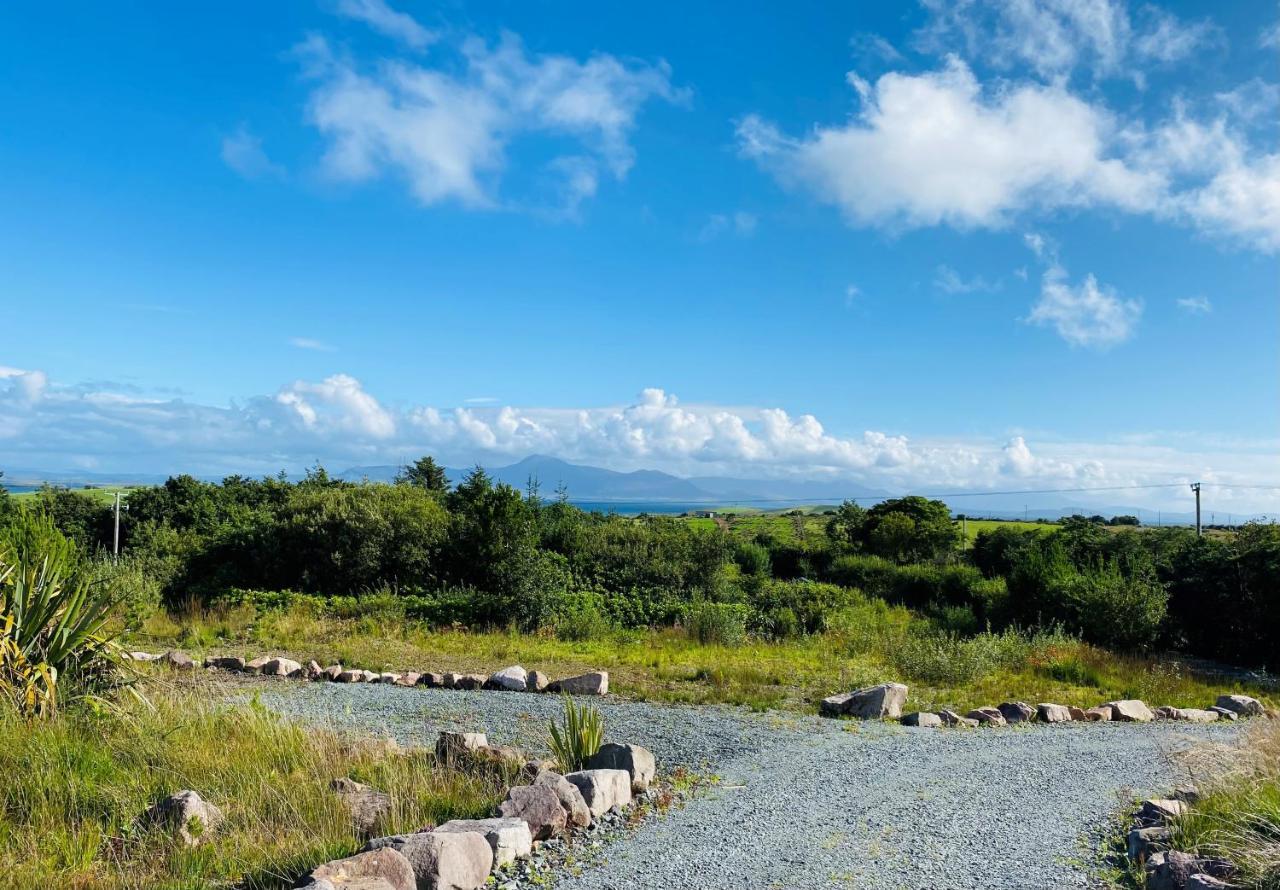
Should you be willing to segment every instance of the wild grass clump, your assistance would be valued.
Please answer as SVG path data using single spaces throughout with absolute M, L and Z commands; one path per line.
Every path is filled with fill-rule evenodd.
M 564 695 L 564 718 L 561 723 L 553 718 L 549 725 L 549 748 L 563 771 L 570 772 L 583 769 L 587 761 L 598 752 L 603 742 L 603 719 L 598 709 L 589 705 L 576 706 L 571 697 Z
M 288 887 L 303 872 L 321 862 L 356 852 L 361 842 L 330 782 L 344 775 L 389 793 L 394 807 L 377 829 L 386 833 L 416 830 L 427 824 L 486 815 L 501 797 L 496 777 L 444 769 L 429 751 L 414 749 L 392 754 L 383 746 L 356 743 L 325 729 L 309 729 L 284 721 L 257 704 L 213 703 L 205 690 L 148 687 L 150 706 L 132 699 L 113 709 L 68 708 L 49 720 L 28 722 L 9 711 L 0 711 L 0 868 L 5 886 L 37 888 Z M 137 817 L 158 799 L 188 787 L 219 807 L 227 819 L 206 843 L 195 849 L 181 848 L 159 832 L 139 829 Z
M 1280 889 L 1280 720 L 1256 720 L 1246 730 L 1233 757 L 1207 781 L 1201 780 L 1202 799 L 1174 825 L 1173 845 L 1176 849 L 1229 860 L 1238 870 L 1232 885 L 1267 890 Z

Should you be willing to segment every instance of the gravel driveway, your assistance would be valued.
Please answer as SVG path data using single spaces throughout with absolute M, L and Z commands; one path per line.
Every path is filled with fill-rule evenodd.
M 1235 731 L 1231 726 L 1080 724 L 969 730 L 919 730 L 878 722 L 855 723 L 792 715 L 754 714 L 735 708 L 678 706 L 607 700 L 600 703 L 608 738 L 641 743 L 656 753 L 661 771 L 679 764 L 716 773 L 723 781 L 663 818 L 646 822 L 631 836 L 608 847 L 605 861 L 555 885 L 563 890 L 737 890 L 745 888 L 1045 888 L 1090 886 L 1097 846 L 1110 816 L 1132 796 L 1164 793 L 1184 779 L 1170 755 L 1202 740 L 1228 741 Z M 280 683 L 260 686 L 265 704 L 287 714 L 395 737 L 405 743 L 431 743 L 440 729 L 486 730 L 492 743 L 517 743 L 532 752 L 545 751 L 545 725 L 560 705 L 556 697 L 353 685 Z

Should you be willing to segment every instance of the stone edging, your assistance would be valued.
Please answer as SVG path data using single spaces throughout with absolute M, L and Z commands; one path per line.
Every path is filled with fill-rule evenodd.
M 898 718 L 904 725 L 934 728 L 944 726 L 962 727 L 1003 726 L 1013 723 L 1037 721 L 1045 723 L 1114 721 L 1144 723 L 1159 719 L 1176 720 L 1202 723 L 1264 715 L 1266 710 L 1259 700 L 1240 694 L 1221 694 L 1213 706 L 1206 709 L 1182 709 L 1164 706 L 1151 709 L 1140 700 L 1116 700 L 1088 709 L 1045 703 L 1032 706 L 1024 702 L 1005 702 L 996 707 L 975 708 L 963 716 L 952 711 L 902 713 L 909 687 L 898 683 L 885 683 L 875 686 L 831 696 L 821 701 L 822 716 L 836 717 L 846 715 L 864 719 Z
M 1142 884 L 1151 890 L 1224 890 L 1232 886 L 1229 882 L 1236 872 L 1234 866 L 1226 860 L 1201 857 L 1171 849 L 1173 823 L 1188 811 L 1190 805 L 1199 800 L 1197 788 L 1189 786 L 1177 789 L 1169 799 L 1149 799 L 1142 802 L 1134 814 L 1125 845 L 1128 859 L 1142 870 Z

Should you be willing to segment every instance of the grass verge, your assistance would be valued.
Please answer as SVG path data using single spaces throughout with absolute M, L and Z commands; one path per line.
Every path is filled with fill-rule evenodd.
M 345 619 L 316 617 L 301 609 L 256 613 L 251 606 L 235 609 L 155 616 L 127 644 L 139 648 L 182 647 L 193 653 L 276 654 L 375 670 L 489 672 L 516 663 L 560 676 L 596 669 L 611 671 L 611 690 L 632 698 L 673 702 L 741 704 L 758 709 L 812 709 L 826 695 L 889 680 L 910 684 L 910 709 L 969 708 L 1015 699 L 1086 707 L 1117 698 L 1140 698 L 1154 705 L 1205 707 L 1228 688 L 1265 698 L 1269 690 L 1207 674 L 1176 660 L 1117 655 L 1059 634 L 1029 634 L 1012 631 L 965 638 L 917 633 L 903 610 L 866 611 L 865 620 L 838 631 L 775 643 L 749 639 L 740 645 L 700 644 L 678 629 L 612 633 L 596 639 L 569 642 L 547 635 L 434 629 L 401 617 Z
M 393 809 L 378 828 L 385 833 L 417 829 L 428 823 L 487 815 L 501 795 L 498 777 L 458 772 L 436 764 L 432 754 L 418 749 L 391 753 L 386 746 L 363 744 L 322 729 L 304 728 L 280 719 L 259 705 L 214 704 L 202 690 L 157 683 L 146 690 L 151 706 L 133 700 L 107 712 L 76 707 L 45 721 L 24 722 L 6 709 L 0 712 L 0 865 L 4 886 L 23 888 L 284 888 L 316 864 L 355 852 L 361 844 L 339 799 L 329 788 L 333 778 L 348 776 L 391 794 Z M 196 849 L 183 849 L 158 832 L 138 830 L 136 819 L 154 801 L 187 787 L 221 808 L 227 818 L 217 834 Z

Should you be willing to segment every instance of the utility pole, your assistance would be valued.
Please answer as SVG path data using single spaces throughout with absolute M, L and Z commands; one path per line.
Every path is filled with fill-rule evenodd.
M 1190 483 L 1191 490 L 1195 493 L 1196 509 L 1196 532 L 1197 536 L 1202 536 L 1201 513 L 1201 499 L 1200 495 L 1201 489 L 1201 482 Z
M 119 547 L 120 514 L 121 500 L 121 496 L 118 490 L 114 496 L 114 523 L 113 546 L 113 561 L 118 561 Z

